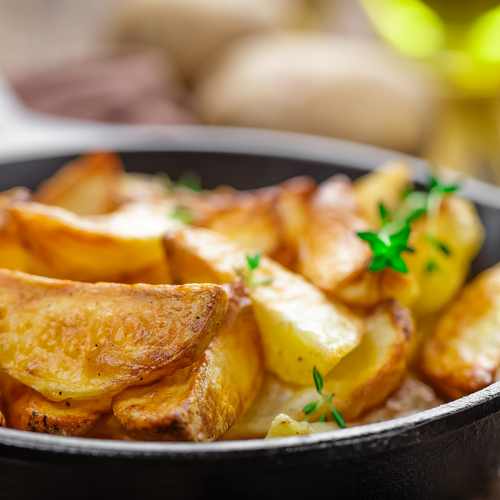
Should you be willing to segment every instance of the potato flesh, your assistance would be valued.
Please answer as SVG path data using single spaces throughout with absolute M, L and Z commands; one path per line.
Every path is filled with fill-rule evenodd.
M 360 345 L 340 362 L 330 373 L 323 377 L 325 394 L 335 394 L 332 405 L 340 411 L 346 420 L 354 420 L 365 411 L 382 403 L 399 385 L 405 373 L 409 354 L 409 340 L 413 331 L 413 322 L 408 311 L 392 301 L 388 301 L 365 319 L 365 334 Z M 255 402 L 244 416 L 237 420 L 226 436 L 227 439 L 239 439 L 262 438 L 267 434 L 270 424 L 277 414 L 284 412 L 293 419 L 300 421 L 306 417 L 302 410 L 308 404 L 317 400 L 319 396 L 313 384 L 306 388 L 285 383 L 269 373 Z M 313 420 L 317 420 L 325 408 L 321 408 L 317 413 L 311 416 Z
M 341 306 L 328 300 L 324 294 L 301 276 L 290 271 L 266 257 L 261 257 L 259 268 L 255 272 L 255 281 L 273 278 L 270 284 L 250 287 L 250 296 L 263 341 L 267 368 L 284 380 L 302 385 L 311 383 L 313 365 L 324 373 L 329 372 L 341 358 L 357 346 L 361 340 L 363 332 L 361 320 Z M 236 276 L 236 270 L 246 270 L 245 253 L 238 245 L 211 231 L 197 228 L 186 228 L 169 234 L 164 238 L 167 255 L 176 279 L 180 282 L 201 282 L 224 283 L 232 281 Z
M 191 364 L 199 358 L 219 329 L 227 309 L 227 294 L 218 285 L 154 286 L 149 285 L 89 284 L 40 278 L 13 271 L 0 270 L 0 309 L 2 313 L 0 324 L 0 369 L 53 401 L 69 399 L 99 399 L 113 395 L 130 385 L 148 381 Z
M 113 398 L 113 411 L 118 419 L 133 437 L 145 440 L 180 441 L 213 441 L 221 438 L 238 417 L 246 411 L 255 398 L 262 384 L 264 365 L 260 336 L 247 291 L 240 281 L 230 286 L 228 312 L 220 331 L 199 360 L 192 365 L 150 386 L 130 387 Z
M 460 397 L 483 388 L 495 381 L 497 371 L 500 366 L 500 331 L 498 327 L 500 320 L 500 265 L 496 266 L 482 273 L 470 283 L 466 285 L 460 295 L 441 316 L 423 346 L 421 362 L 421 368 L 428 377 L 452 398 Z
M 54 175 L 40 186 L 35 195 L 35 200 L 42 204 L 58 206 L 81 216 L 107 213 L 117 208 L 117 202 L 115 188 L 123 172 L 123 167 L 119 156 L 114 153 L 94 153 L 82 156 L 76 160 L 65 165 Z
M 162 284 L 171 283 L 171 279 L 161 242 L 164 233 L 168 228 L 177 227 L 180 223 L 166 217 L 159 208 L 137 204 L 126 207 L 110 215 L 95 217 L 91 220 L 80 217 L 58 207 L 50 207 L 35 203 L 27 203 L 13 207 L 10 211 L 11 219 L 19 235 L 22 244 L 28 255 L 27 272 L 51 278 L 93 282 L 102 281 L 129 283 L 141 282 Z
M 450 250 L 449 256 L 437 250 L 431 245 L 427 236 L 429 229 L 427 216 L 420 218 L 413 225 L 410 241 L 410 245 L 415 249 L 415 253 L 407 253 L 404 257 L 411 273 L 415 276 L 420 288 L 420 295 L 417 301 L 413 304 L 412 309 L 420 317 L 440 311 L 454 298 L 464 284 L 470 269 L 470 265 L 480 248 L 484 239 L 484 229 L 473 202 L 455 195 L 449 195 L 443 200 L 437 221 L 436 238 Z M 427 264 L 431 257 L 435 260 L 439 268 L 436 272 L 428 273 Z

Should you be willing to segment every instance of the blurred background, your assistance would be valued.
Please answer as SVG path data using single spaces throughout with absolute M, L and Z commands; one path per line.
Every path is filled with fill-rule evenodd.
M 146 124 L 193 123 L 255 127 L 311 133 L 363 142 L 421 156 L 428 160 L 500 185 L 500 2 L 485 0 L 0 0 L 0 72 L 24 103 L 35 110 L 56 115 L 111 122 Z

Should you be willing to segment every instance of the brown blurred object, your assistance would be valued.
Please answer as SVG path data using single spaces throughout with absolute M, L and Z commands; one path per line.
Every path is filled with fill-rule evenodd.
M 192 123 L 196 121 L 189 109 L 187 98 L 174 72 L 168 65 L 165 59 L 154 53 L 135 53 L 130 54 L 102 57 L 17 75 L 10 78 L 13 88 L 28 107 L 44 113 L 84 119 L 122 123 L 153 124 Z
M 162 50 L 172 61 L 178 71 L 187 82 L 195 81 L 216 53 L 243 36 L 261 31 L 267 31 L 297 23 L 309 24 L 309 20 L 303 18 L 309 16 L 309 11 L 301 5 L 302 0 L 131 0 L 118 14 L 116 36 L 118 44 L 123 45 L 153 46 Z
M 283 32 L 275 35 L 258 35 L 232 45 L 212 67 L 206 78 L 198 85 L 195 95 L 199 113 L 204 121 L 211 124 L 245 126 L 295 131 L 348 139 L 407 152 L 416 152 L 421 144 L 432 117 L 433 104 L 431 83 L 416 68 L 381 45 L 372 42 L 312 33 Z

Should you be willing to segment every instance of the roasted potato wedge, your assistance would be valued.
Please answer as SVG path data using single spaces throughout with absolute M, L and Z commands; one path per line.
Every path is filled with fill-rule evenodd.
M 54 402 L 69 399 L 100 399 L 116 394 L 130 385 L 151 382 L 161 376 L 172 373 L 195 362 L 202 355 L 221 325 L 227 310 L 227 293 L 218 285 L 155 286 L 102 283 L 93 284 L 46 279 L 13 271 L 0 270 L 0 369 Z
M 448 249 L 448 254 L 438 250 L 433 246 L 428 236 L 430 222 L 427 217 L 423 217 L 414 222 L 410 239 L 410 245 L 415 249 L 415 253 L 406 253 L 404 257 L 410 271 L 416 279 L 420 288 L 420 296 L 411 307 L 417 316 L 425 316 L 442 310 L 456 295 L 465 282 L 470 269 L 470 265 L 480 248 L 484 239 L 484 228 L 473 203 L 457 195 L 448 195 L 443 200 L 436 220 L 435 229 L 436 239 Z M 428 272 L 427 265 L 432 257 L 438 268 L 433 272 Z
M 360 213 L 369 223 L 371 228 L 377 230 L 380 228 L 379 204 L 383 203 L 388 209 L 393 210 L 399 207 L 403 199 L 402 195 L 405 188 L 413 186 L 410 165 L 404 160 L 398 159 L 387 162 L 378 169 L 367 174 L 356 180 L 353 184 L 353 191 L 355 195 Z
M 119 201 L 117 200 L 116 187 L 123 173 L 123 166 L 118 155 L 114 153 L 104 152 L 84 155 L 62 167 L 59 171 L 41 185 L 36 192 L 34 200 L 42 204 L 58 206 L 82 216 L 108 213 L 117 208 Z
M 301 276 L 290 271 L 266 257 L 262 257 L 254 276 L 257 282 L 267 279 L 273 279 L 269 284 L 250 286 L 250 294 L 255 314 L 263 340 L 267 368 L 280 376 L 284 380 L 299 384 L 310 384 L 313 366 L 325 373 L 329 372 L 337 362 L 360 343 L 363 332 L 361 320 L 342 306 L 328 300 L 324 294 Z M 176 280 L 181 283 L 230 283 L 237 275 L 237 270 L 244 270 L 246 266 L 245 251 L 222 235 L 209 230 L 197 228 L 185 228 L 167 233 L 164 246 Z
M 429 386 L 412 376 L 407 376 L 399 389 L 387 399 L 383 405 L 371 411 L 360 419 L 346 425 L 351 427 L 384 421 L 407 416 L 436 407 L 443 403 Z M 309 434 L 340 429 L 334 421 L 309 423 L 305 421 L 298 422 L 282 412 L 272 422 L 266 438 L 274 438 Z
M 452 398 L 456 398 L 469 394 L 485 387 L 497 380 L 500 363 L 500 332 L 498 328 L 498 319 L 500 312 L 500 264 L 482 273 L 471 282 L 465 286 L 461 294 L 440 317 L 422 348 L 421 369 L 430 381 Z
M 29 273 L 52 278 L 91 282 L 102 281 L 129 283 L 154 283 L 163 284 L 172 283 L 161 241 L 166 229 L 183 224 L 168 218 L 162 208 L 149 205 L 134 204 L 125 206 L 112 214 L 94 217 L 92 220 L 75 215 L 65 209 L 34 203 L 24 203 L 9 209 L 11 220 L 15 226 L 21 242 L 28 255 L 26 268 Z
M 367 230 L 367 223 L 356 215 L 356 204 L 349 179 L 342 176 L 336 176 L 322 184 L 315 193 L 310 202 L 307 215 L 307 222 L 303 237 L 300 244 L 300 258 L 299 271 L 310 281 L 323 290 L 333 294 L 341 283 L 359 275 L 364 272 L 373 256 L 369 246 L 357 236 L 357 232 Z
M 3 373 L 0 385 L 5 395 L 9 426 L 14 429 L 58 435 L 75 436 L 82 436 L 94 426 L 103 414 L 111 412 L 111 398 L 85 401 L 69 400 L 57 402 L 49 401 L 36 391 Z
M 409 354 L 409 341 L 413 331 L 413 322 L 409 311 L 394 301 L 387 301 L 368 316 L 365 321 L 365 334 L 360 345 L 324 377 L 324 393 L 335 394 L 333 404 L 346 420 L 354 420 L 365 411 L 382 403 L 399 385 L 405 373 Z M 241 439 L 260 438 L 265 437 L 273 420 L 279 413 L 285 413 L 292 418 L 299 421 L 304 419 L 305 415 L 301 410 L 308 404 L 319 398 L 313 383 L 306 389 L 283 382 L 272 375 L 268 375 L 255 402 L 244 416 L 238 419 L 227 435 L 226 439 Z M 317 419 L 324 409 L 320 409 L 313 417 Z
M 307 213 L 307 227 L 300 242 L 299 259 L 299 271 L 311 282 L 332 296 L 350 305 L 369 308 L 387 299 L 397 297 L 402 304 L 409 307 L 417 300 L 420 290 L 415 278 L 410 274 L 404 274 L 388 269 L 375 273 L 367 270 L 373 255 L 368 244 L 357 236 L 357 232 L 367 230 L 368 223 L 359 216 L 358 204 L 349 180 L 342 176 L 336 176 L 321 185 L 311 199 Z
M 199 360 L 192 365 L 175 373 L 150 386 L 129 387 L 113 398 L 113 412 L 131 436 L 144 440 L 173 441 L 213 441 L 221 438 L 238 417 L 247 410 L 259 391 L 263 380 L 264 362 L 260 336 L 246 288 L 240 280 L 228 287 L 229 305 L 226 317 L 220 331 Z
M 27 256 L 26 252 L 22 246 L 15 226 L 11 223 L 8 209 L 17 203 L 25 202 L 31 200 L 31 194 L 26 188 L 14 188 L 7 191 L 0 193 L 0 268 L 24 271 L 26 270 Z

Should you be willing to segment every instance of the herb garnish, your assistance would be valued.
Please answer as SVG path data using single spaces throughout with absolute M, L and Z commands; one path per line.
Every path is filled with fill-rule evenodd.
M 322 394 L 323 384 L 323 380 L 315 365 L 313 368 L 313 376 L 317 392 L 320 394 L 321 398 L 305 406 L 302 411 L 306 414 L 306 421 L 308 421 L 316 411 L 326 404 L 332 416 L 341 429 L 346 427 L 345 421 L 339 411 L 334 408 L 332 404 L 332 401 L 335 394 Z M 327 419 L 327 410 L 324 410 L 317 422 L 325 422 Z
M 196 192 L 200 192 L 202 188 L 201 187 L 201 179 L 198 173 L 193 171 L 185 171 L 180 177 L 177 182 L 172 181 L 168 175 L 164 172 L 157 172 L 156 176 L 159 178 L 167 192 L 170 192 L 175 189 L 180 188 L 186 188 Z
M 396 220 L 382 203 L 379 206 L 382 229 L 378 233 L 368 232 L 361 232 L 357 233 L 360 238 L 368 242 L 374 255 L 369 267 L 370 271 L 379 271 L 387 267 L 391 268 L 402 273 L 407 273 L 408 271 L 406 264 L 400 254 L 405 251 L 413 252 L 412 248 L 407 245 L 410 234 L 411 228 L 409 224 L 406 220 L 402 222 Z
M 460 184 L 444 184 L 435 177 L 429 174 L 429 180 L 426 192 L 417 191 L 407 188 L 402 192 L 403 204 L 399 211 L 391 212 L 381 202 L 379 209 L 381 230 L 377 233 L 369 232 L 361 232 L 357 235 L 370 244 L 374 257 L 368 269 L 372 271 L 379 271 L 387 267 L 402 273 L 408 273 L 406 264 L 400 254 L 405 251 L 414 251 L 408 245 L 408 241 L 411 231 L 411 225 L 423 215 L 427 213 L 427 229 L 425 237 L 430 244 L 431 254 L 425 268 L 425 273 L 431 273 L 440 269 L 434 254 L 437 250 L 448 257 L 451 253 L 450 249 L 437 238 L 438 218 L 441 204 L 443 197 L 460 189 Z
M 180 221 L 188 225 L 192 223 L 194 219 L 194 217 L 191 211 L 187 208 L 180 206 L 176 206 L 170 215 L 170 218 L 179 220 Z
M 246 282 L 249 286 L 266 285 L 272 282 L 273 278 L 272 277 L 259 281 L 254 281 L 254 272 L 258 267 L 260 262 L 261 252 L 257 252 L 252 256 L 246 254 L 247 269 L 244 271 L 236 270 L 238 276 Z

